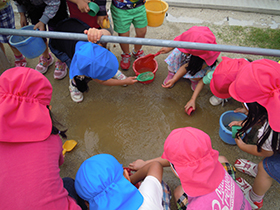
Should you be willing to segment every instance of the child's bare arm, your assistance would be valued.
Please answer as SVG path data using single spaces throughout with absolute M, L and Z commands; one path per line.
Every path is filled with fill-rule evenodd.
M 168 47 L 164 47 L 159 50 L 160 54 L 165 54 L 173 50 L 175 48 Z
M 135 184 L 140 181 L 144 179 L 145 179 L 146 176 L 152 176 L 158 179 L 159 182 L 163 181 L 162 180 L 163 168 L 161 164 L 159 162 L 155 161 L 150 163 L 149 163 L 144 166 L 131 176 L 130 177 L 131 183 L 134 184 Z
M 114 79 L 110 79 L 103 81 L 104 80 L 92 79 L 95 81 L 100 84 L 108 86 L 118 86 L 127 85 L 131 85 L 139 81 L 137 79 L 136 81 L 136 76 L 132 77 L 127 77 L 126 79 L 122 80 Z
M 228 126 L 230 127 L 235 126 L 241 126 L 242 127 L 243 120 L 242 122 L 242 120 L 240 121 L 232 121 L 231 124 L 230 122 Z
M 204 86 L 203 80 L 201 79 L 200 79 L 193 93 L 191 98 L 187 103 L 184 108 L 187 109 L 189 109 L 191 106 L 195 111 L 196 107 L 195 106 L 196 100 L 199 94 L 203 88 Z
M 171 87 L 182 77 L 187 73 L 186 68 L 188 64 L 184 64 L 184 66 L 183 64 L 175 74 L 174 77 L 167 82 L 165 83 L 167 84 L 162 84 L 162 87 L 167 88 Z
M 145 161 L 140 159 L 138 159 L 135 161 L 131 163 L 130 163 L 128 167 L 133 170 L 138 170 L 147 164 L 155 161 L 159 162 L 163 167 L 169 167 L 170 165 L 169 161 L 160 157 L 159 157 Z
M 237 144 L 238 147 L 243 151 L 252 155 L 263 157 L 269 157 L 273 155 L 273 151 L 269 151 L 262 149 L 261 152 L 258 152 L 257 150 L 257 146 L 255 145 L 247 144 L 244 142 L 243 141 L 240 137 L 236 138 L 235 139 L 235 140 Z

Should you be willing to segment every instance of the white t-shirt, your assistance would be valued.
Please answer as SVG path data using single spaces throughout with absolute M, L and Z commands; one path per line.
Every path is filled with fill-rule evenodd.
M 144 199 L 143 203 L 139 209 L 140 210 L 163 210 L 162 202 L 163 192 L 161 184 L 158 180 L 158 179 L 152 176 L 147 176 L 142 183 L 139 188 L 139 190 L 142 195 Z
M 273 131 L 271 130 L 269 137 L 266 139 L 264 143 L 261 147 L 263 149 L 267 151 L 273 151 L 272 146 L 271 148 L 272 139 Z M 263 134 L 265 130 L 269 125 L 270 124 L 266 121 L 260 129 L 258 129 L 258 138 L 260 138 Z

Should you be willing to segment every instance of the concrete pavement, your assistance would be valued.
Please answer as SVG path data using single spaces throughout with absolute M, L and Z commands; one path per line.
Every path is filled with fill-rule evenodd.
M 185 7 L 193 8 L 212 9 L 230 10 L 234 11 L 251 12 L 259 13 L 276 15 L 280 15 L 280 1 L 278 0 L 234 0 L 236 1 L 228 0 L 195 0 L 197 1 L 191 0 L 166 0 L 166 2 L 170 5 L 168 6 Z

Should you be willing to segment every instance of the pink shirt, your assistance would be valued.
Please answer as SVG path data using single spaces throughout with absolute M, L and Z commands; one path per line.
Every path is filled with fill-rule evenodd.
M 39 210 L 43 209 L 54 210 L 67 210 L 65 209 L 77 210 L 81 209 L 76 203 L 68 194 L 67 190 L 63 186 L 63 182 L 59 173 L 60 171 L 59 166 L 63 163 L 62 148 L 62 142 L 58 135 L 51 135 L 45 140 L 40 142 L 24 143 L 6 143 L 0 142 L 0 191 L 1 209 L 14 209 L 27 210 L 34 209 Z
M 235 182 L 226 171 L 224 178 L 218 187 L 212 192 L 208 194 L 202 196 L 194 197 L 190 197 L 189 195 L 188 199 L 189 203 L 187 207 L 187 210 L 219 210 L 223 209 L 234 210 L 250 210 L 252 209 L 249 203 L 245 198 L 241 190 Z

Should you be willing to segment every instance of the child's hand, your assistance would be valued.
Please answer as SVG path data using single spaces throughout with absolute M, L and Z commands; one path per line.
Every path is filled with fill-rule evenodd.
M 241 148 L 242 148 L 243 145 L 246 145 L 246 143 L 244 143 L 242 139 L 238 136 L 238 138 L 235 138 L 235 141 L 238 147 Z
M 191 107 L 192 107 L 194 111 L 196 109 L 195 104 L 195 100 L 194 99 L 190 99 L 184 107 L 186 111 L 187 110 Z
M 171 79 L 164 84 L 162 84 L 163 89 L 164 88 L 168 88 L 172 87 L 175 83 L 174 79 Z
M 241 108 L 236 108 L 234 111 L 235 113 L 240 112 L 238 113 L 243 113 L 247 115 L 248 113 L 248 111 L 243 107 Z
M 237 126 L 242 126 L 242 122 L 244 121 L 233 121 L 227 125 L 230 127 L 231 127 L 236 125 Z
M 98 42 L 103 34 L 104 33 L 100 30 L 95 28 L 91 28 L 89 29 L 84 31 L 84 33 L 88 35 L 88 41 L 91 42 L 95 43 Z
M 105 28 L 103 27 L 103 23 L 104 19 L 107 19 L 108 21 L 108 17 L 106 16 L 97 16 L 97 23 L 101 28 Z
M 27 20 L 25 14 L 26 13 L 21 12 L 20 15 L 20 23 L 21 27 L 27 26 Z
M 131 85 L 139 81 L 135 79 L 138 77 L 135 76 L 133 77 L 128 77 L 125 79 L 121 81 L 124 81 L 126 85 Z
M 88 2 L 89 4 L 90 0 L 78 0 L 76 3 L 78 8 L 81 12 L 82 13 L 87 13 L 91 10 L 90 9 L 88 5 Z
M 128 168 L 130 168 L 132 170 L 136 171 L 143 167 L 146 163 L 145 162 L 145 161 L 141 159 L 137 159 L 137 160 L 129 164 Z
M 39 21 L 34 27 L 33 29 L 35 30 L 38 29 L 41 31 L 45 31 L 46 30 L 45 25 L 43 22 Z
M 169 52 L 175 48 L 168 47 L 164 47 L 162 48 L 157 52 L 160 52 L 160 54 L 165 54 Z

